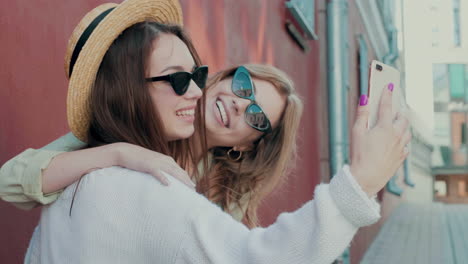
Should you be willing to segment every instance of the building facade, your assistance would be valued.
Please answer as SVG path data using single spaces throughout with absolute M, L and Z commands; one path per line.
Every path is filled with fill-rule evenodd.
M 432 49 L 434 55 L 432 59 L 433 75 L 434 111 L 434 153 L 433 157 L 434 193 L 434 200 L 447 203 L 468 203 L 467 187 L 468 175 L 468 145 L 467 141 L 468 131 L 468 36 L 466 32 L 468 21 L 466 17 L 468 13 L 468 0 L 454 0 L 449 3 L 433 0 L 430 6 L 431 14 L 435 21 L 432 27 Z

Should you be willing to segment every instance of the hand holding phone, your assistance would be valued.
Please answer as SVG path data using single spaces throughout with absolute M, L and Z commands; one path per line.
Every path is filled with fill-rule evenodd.
M 369 99 L 366 104 L 366 100 L 362 100 L 357 112 L 357 119 L 352 130 L 351 143 L 351 160 L 350 169 L 351 173 L 363 190 L 370 196 L 374 195 L 383 188 L 407 157 L 409 153 L 405 147 L 411 141 L 411 134 L 408 128 L 409 124 L 408 119 L 402 115 L 395 115 L 397 111 L 401 110 L 399 73 L 396 69 L 374 60 L 371 65 L 371 69 Z

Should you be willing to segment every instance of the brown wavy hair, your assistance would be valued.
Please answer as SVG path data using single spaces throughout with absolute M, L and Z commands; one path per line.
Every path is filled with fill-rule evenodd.
M 147 76 L 150 55 L 154 47 L 154 41 L 162 34 L 173 34 L 182 40 L 188 47 L 197 66 L 201 65 L 201 61 L 189 37 L 180 26 L 163 24 L 147 21 L 134 25 L 123 31 L 110 47 L 104 57 L 97 74 L 95 83 L 90 96 L 90 104 L 92 116 L 88 136 L 89 140 L 88 147 L 93 147 L 118 142 L 125 142 L 133 144 L 171 156 L 183 167 L 191 166 L 194 161 L 194 156 L 189 145 L 188 139 L 177 140 L 172 142 L 167 142 L 159 114 L 154 111 L 154 106 L 150 96 L 148 84 L 145 80 Z M 199 117 L 197 122 L 203 122 Z
M 97 73 L 95 82 L 90 95 L 90 103 L 91 117 L 88 132 L 88 141 L 87 148 L 95 147 L 118 142 L 124 142 L 134 144 L 170 156 L 184 169 L 191 168 L 197 161 L 194 154 L 190 139 L 184 139 L 168 142 L 161 123 L 160 114 L 154 111 L 155 107 L 151 99 L 148 84 L 145 80 L 149 71 L 149 59 L 154 47 L 154 42 L 162 34 L 171 34 L 176 36 L 186 44 L 197 66 L 201 66 L 201 60 L 191 40 L 182 27 L 178 25 L 162 24 L 151 21 L 145 21 L 134 25 L 123 31 L 108 49 L 101 63 Z M 195 127 L 203 127 L 204 121 L 203 105 L 197 104 L 197 118 L 195 122 Z M 74 191 L 69 213 L 71 217 L 75 195 L 82 178 L 81 177 Z M 206 143 L 205 137 L 199 137 Z
M 273 66 L 256 64 L 245 64 L 253 79 L 267 81 L 271 83 L 286 99 L 286 104 L 278 124 L 270 133 L 265 134 L 255 141 L 252 150 L 243 152 L 241 160 L 235 161 L 228 158 L 227 151 L 231 148 L 216 147 L 209 150 L 210 155 L 205 156 L 205 172 L 199 184 L 199 192 L 203 193 L 207 198 L 221 206 L 225 212 L 232 214 L 237 211 L 243 214 L 243 222 L 251 228 L 258 226 L 257 210 L 261 200 L 283 181 L 296 156 L 296 137 L 303 109 L 303 104 L 296 92 L 293 83 L 285 73 Z M 232 77 L 237 67 L 216 73 L 209 81 L 206 90 L 225 79 Z

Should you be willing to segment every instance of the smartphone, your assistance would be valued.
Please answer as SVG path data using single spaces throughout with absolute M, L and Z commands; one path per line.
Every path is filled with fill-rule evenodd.
M 402 94 L 400 82 L 400 72 L 395 68 L 378 61 L 373 60 L 370 67 L 370 72 L 368 94 L 369 99 L 368 103 L 370 107 L 370 114 L 369 119 L 368 128 L 371 128 L 375 126 L 378 120 L 378 115 L 381 96 L 384 89 L 387 89 L 389 83 L 394 83 L 394 88 L 392 98 L 392 110 L 394 117 L 397 112 L 402 112 L 404 104 L 404 100 Z

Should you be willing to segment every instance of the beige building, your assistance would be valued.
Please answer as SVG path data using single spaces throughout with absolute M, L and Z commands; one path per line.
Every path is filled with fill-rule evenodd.
M 467 142 L 468 128 L 468 34 L 463 34 L 468 28 L 468 0 L 453 0 L 448 6 L 446 1 L 433 1 L 431 8 L 434 23 L 432 27 L 432 50 L 434 106 L 434 149 L 433 161 L 434 189 L 434 200 L 449 203 L 468 203 L 468 194 L 467 190 L 468 180 L 468 147 Z

